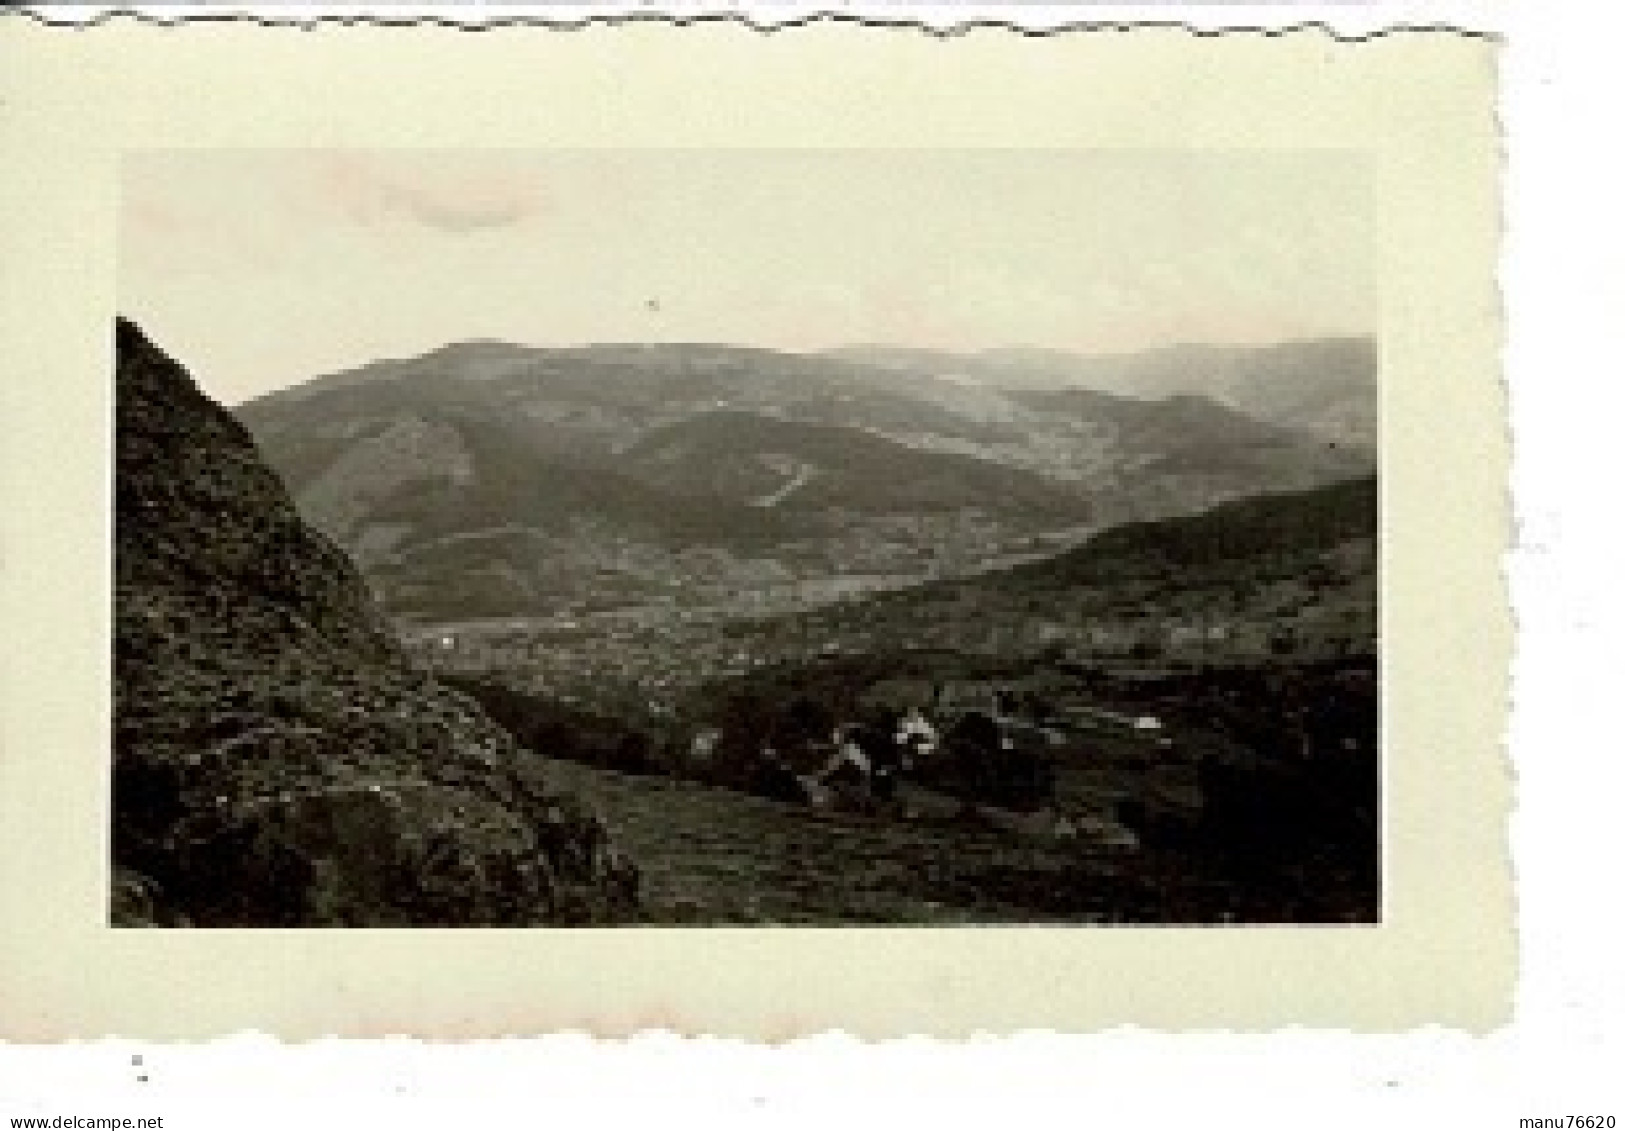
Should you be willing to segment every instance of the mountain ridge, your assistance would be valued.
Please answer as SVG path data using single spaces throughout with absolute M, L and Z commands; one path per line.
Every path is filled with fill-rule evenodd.
M 1149 400 L 1180 394 L 1201 394 L 1267 422 L 1306 429 L 1339 442 L 1370 447 L 1376 443 L 1375 402 L 1379 362 L 1377 341 L 1369 336 L 1343 335 L 1286 341 L 1262 346 L 1182 344 L 1118 354 L 1093 354 L 1047 349 L 1001 348 L 967 353 L 863 347 L 832 351 L 835 356 L 919 372 L 939 372 L 999 388 L 1028 391 L 1080 388 Z
M 330 376 L 241 407 L 241 415 L 312 521 L 362 563 L 394 614 L 425 617 L 549 615 L 604 602 L 710 601 L 728 593 L 775 591 L 787 582 L 857 575 L 898 580 L 964 571 L 973 558 L 1028 554 L 1077 536 L 1082 528 L 1183 513 L 1266 489 L 1301 488 L 1360 474 L 1373 466 L 1372 453 L 1187 392 L 1151 400 L 1086 389 L 1009 389 L 945 380 L 937 375 L 754 347 L 646 344 L 555 349 L 473 341 Z

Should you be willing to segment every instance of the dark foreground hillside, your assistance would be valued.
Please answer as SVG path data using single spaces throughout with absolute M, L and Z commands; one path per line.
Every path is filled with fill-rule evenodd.
M 1379 918 L 1380 803 L 1375 660 L 1371 657 L 1150 673 L 1023 665 L 999 669 L 992 659 L 938 653 L 850 658 L 730 682 L 690 706 L 716 741 L 697 746 L 680 720 L 662 734 L 476 679 L 452 676 L 526 746 L 549 755 L 548 775 L 591 801 L 643 868 L 644 913 L 654 922 L 800 924 L 1007 922 L 1140 923 L 1372 923 Z M 890 791 L 851 781 L 832 797 L 805 784 L 830 747 L 816 738 L 838 720 L 872 719 L 888 698 L 915 696 L 934 687 L 943 742 L 934 753 L 900 770 Z M 1009 705 L 999 728 L 1013 743 L 997 750 L 978 739 L 975 708 L 954 720 L 947 698 L 997 686 Z M 1149 730 L 1134 724 L 1147 716 L 1161 721 Z
M 1376 923 L 1378 916 L 1375 878 L 1348 864 L 1336 845 L 1276 853 L 1262 859 L 1227 846 L 1164 846 L 1153 841 L 1129 850 L 1087 833 L 1063 840 L 981 820 L 945 816 L 912 820 L 829 812 L 657 776 L 633 776 L 571 763 L 548 766 L 549 775 L 594 804 L 643 867 L 643 914 L 654 924 L 827 926 L 1064 923 L 1083 925 L 1271 923 Z
M 237 926 L 555 924 L 617 922 L 635 910 L 636 874 L 593 815 L 552 791 L 531 759 L 471 701 L 409 666 L 389 638 L 358 575 L 339 551 L 300 520 L 279 479 L 264 465 L 248 433 L 132 324 L 117 323 L 117 398 L 112 919 L 118 925 Z

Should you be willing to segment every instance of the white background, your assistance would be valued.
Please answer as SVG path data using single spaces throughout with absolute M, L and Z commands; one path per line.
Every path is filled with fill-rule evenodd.
M 1114 1033 L 1082 1037 L 1024 1034 L 951 1045 L 915 1040 L 868 1047 L 834 1034 L 775 1049 L 653 1035 L 624 1044 L 598 1044 L 579 1036 L 457 1046 L 386 1042 L 284 1046 L 251 1033 L 201 1046 L 161 1046 L 110 1038 L 71 1047 L 0 1047 L 0 1120 L 27 1115 L 164 1115 L 166 1128 L 602 1126 L 897 1125 L 1335 1128 L 1408 1127 L 1515 1128 L 1523 1116 L 1625 1116 L 1625 1006 L 1617 922 L 1622 851 L 1618 832 L 1625 740 L 1612 712 L 1625 695 L 1619 586 L 1625 579 L 1619 382 L 1625 379 L 1625 291 L 1619 203 L 1625 199 L 1619 152 L 1625 14 L 1612 3 L 1368 3 L 1335 4 L 1070 6 L 894 4 L 887 14 L 981 16 L 1045 25 L 1062 18 L 1187 20 L 1211 26 L 1323 19 L 1352 34 L 1391 22 L 1444 23 L 1503 33 L 1508 225 L 1503 283 L 1508 319 L 1507 369 L 1514 409 L 1516 543 L 1506 558 L 1519 625 L 1510 743 L 1518 785 L 1511 837 L 1518 882 L 1521 964 L 1514 1023 L 1485 1038 L 1434 1030 L 1386 1036 L 1295 1032 L 1262 1035 Z M 455 5 L 459 13 L 519 12 L 517 4 Z M 766 19 L 790 15 L 789 4 L 757 4 Z

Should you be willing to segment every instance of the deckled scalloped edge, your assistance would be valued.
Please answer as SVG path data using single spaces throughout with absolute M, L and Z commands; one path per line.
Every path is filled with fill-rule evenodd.
M 1012 19 L 972 17 L 942 23 L 926 17 L 829 10 L 790 12 L 781 17 L 738 9 L 686 13 L 638 8 L 588 15 L 496 14 L 496 10 L 477 6 L 467 15 L 450 15 L 444 3 L 436 14 L 421 13 L 409 16 L 307 11 L 275 16 L 254 12 L 172 8 L 164 12 L 110 6 L 85 16 L 53 17 L 28 6 L 0 6 L 0 20 L 23 17 L 44 28 L 79 30 L 122 22 L 168 28 L 189 24 L 243 24 L 267 28 L 376 27 L 432 27 L 471 32 L 524 28 L 571 32 L 630 24 L 668 24 L 675 27 L 736 24 L 763 35 L 817 25 L 848 25 L 890 30 L 908 30 L 938 39 L 959 38 L 973 32 L 1000 31 L 1031 39 L 1071 33 L 1127 33 L 1139 30 L 1179 30 L 1194 38 L 1217 38 L 1231 35 L 1276 38 L 1316 32 L 1338 43 L 1358 43 L 1412 35 L 1445 35 L 1500 44 L 1506 41 L 1506 32 L 1437 21 L 1397 21 L 1363 31 L 1341 31 L 1326 20 L 1303 20 L 1278 25 L 1248 24 L 1201 25 L 1178 19 L 1089 18 L 1065 19 L 1034 28 Z M 102 1045 L 124 1041 L 142 1049 L 218 1046 L 237 1037 L 267 1037 L 275 1049 L 310 1048 L 335 1041 L 375 1044 L 406 1035 L 414 1046 L 582 1039 L 598 1044 L 628 1045 L 635 1041 L 675 1039 L 681 1045 L 719 1048 L 805 1047 L 833 1040 L 869 1047 L 896 1047 L 922 1040 L 933 1044 L 972 1045 L 1079 1035 L 1083 1033 L 1034 1024 L 1002 1031 L 976 1026 L 943 1037 L 912 1034 L 880 1037 L 858 1036 L 837 1024 L 771 1038 L 743 1037 L 671 1022 L 603 1032 L 574 1024 L 543 1032 L 513 1030 L 479 1037 L 436 1037 L 399 1033 L 361 1038 L 323 1036 L 289 1039 L 250 1025 L 201 1037 L 158 1040 L 103 1035 L 95 1039 Z M 1149 1026 L 1137 1021 L 1121 1021 L 1086 1030 L 1093 1037 L 1361 1034 L 1359 1029 L 1288 1022 L 1269 1027 L 1212 1024 L 1198 1027 Z M 1397 1033 L 1462 1033 L 1462 1027 L 1419 1022 Z
M 1207 27 L 1187 21 L 1080 18 L 1034 27 L 1016 20 L 980 16 L 939 23 L 922 13 L 915 17 L 829 10 L 786 13 L 781 19 L 764 12 L 735 9 L 690 13 L 636 9 L 602 13 L 551 16 L 532 11 L 521 15 L 502 15 L 487 7 L 474 8 L 469 15 L 453 15 L 444 8 L 433 14 L 394 16 L 379 13 L 303 12 L 278 17 L 261 12 L 174 9 L 166 12 L 108 6 L 85 17 L 53 16 L 30 7 L 0 8 L 0 18 L 25 18 L 45 27 L 77 29 L 97 27 L 120 21 L 164 27 L 192 24 L 245 24 L 269 28 L 317 28 L 322 26 L 433 27 L 474 32 L 523 27 L 566 32 L 634 24 L 666 24 L 676 27 L 735 24 L 766 35 L 817 25 L 848 25 L 890 30 L 908 30 L 944 40 L 982 31 L 1001 31 L 1032 39 L 1072 33 L 1126 33 L 1144 29 L 1179 30 L 1199 39 L 1248 34 L 1274 38 L 1304 33 L 1319 33 L 1337 42 L 1354 43 L 1412 34 L 1447 35 L 1499 43 L 1504 37 L 1499 32 L 1444 22 L 1398 22 L 1363 31 L 1341 31 L 1325 20 L 1310 20 L 1278 25 L 1242 24 Z

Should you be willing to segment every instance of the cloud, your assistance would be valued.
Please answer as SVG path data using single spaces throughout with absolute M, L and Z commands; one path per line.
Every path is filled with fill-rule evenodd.
M 380 185 L 383 206 L 387 211 L 406 216 L 422 225 L 453 234 L 461 234 L 487 229 L 508 227 L 521 221 L 534 213 L 533 202 L 516 195 L 495 198 L 458 200 L 395 184 Z
M 317 208 L 356 226 L 374 226 L 403 221 L 455 236 L 513 226 L 538 214 L 543 208 L 542 192 L 536 180 L 511 169 L 491 168 L 449 172 L 423 157 L 388 157 L 341 153 L 325 155 L 313 169 Z

